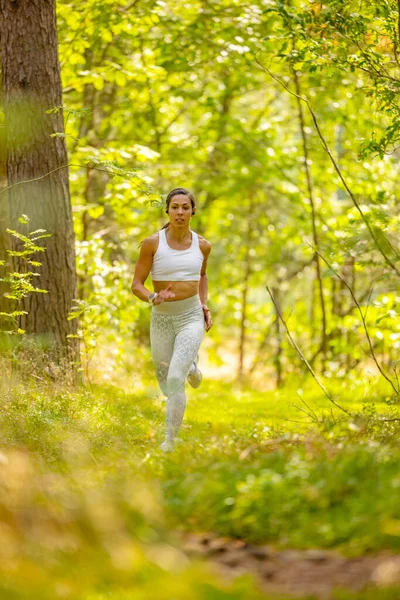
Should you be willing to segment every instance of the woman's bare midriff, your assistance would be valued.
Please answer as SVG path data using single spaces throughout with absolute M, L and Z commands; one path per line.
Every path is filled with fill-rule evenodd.
M 175 298 L 165 300 L 165 302 L 177 301 L 182 300 L 195 295 L 199 292 L 199 281 L 153 281 L 153 287 L 155 292 L 159 292 L 162 290 L 166 289 L 169 284 L 173 284 L 169 291 L 175 293 Z

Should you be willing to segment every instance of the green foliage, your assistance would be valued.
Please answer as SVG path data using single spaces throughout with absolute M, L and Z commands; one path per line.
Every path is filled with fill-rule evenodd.
M 342 388 L 343 400 L 355 415 L 349 420 L 329 416 L 329 407 L 309 381 L 307 387 L 320 417 L 324 417 L 320 426 L 290 422 L 299 419 L 298 411 L 288 405 L 295 390 L 265 394 L 248 389 L 228 389 L 217 381 L 191 394 L 181 442 L 173 454 L 164 455 L 158 450 L 165 413 L 150 384 L 143 380 L 141 389 L 127 393 L 113 386 L 70 392 L 60 384 L 27 386 L 14 380 L 10 389 L 2 382 L 0 480 L 3 491 L 0 502 L 5 540 L 0 570 L 0 588 L 3 598 L 52 598 L 60 596 L 76 599 L 117 597 L 138 600 L 147 597 L 246 600 L 264 597 L 249 577 L 237 580 L 233 586 L 218 580 L 204 565 L 188 561 L 176 542 L 175 530 L 204 531 L 210 529 L 225 535 L 286 547 L 335 546 L 353 555 L 380 548 L 399 549 L 399 514 L 397 501 L 398 475 L 397 422 L 380 420 L 392 416 L 383 390 L 372 386 L 368 393 L 375 398 L 374 409 L 362 410 L 367 388 L 356 384 Z M 335 593 L 334 600 L 395 600 L 395 591 L 375 589 L 358 594 Z
M 0 418 L 2 436 L 0 509 L 4 516 L 1 595 L 6 598 L 173 598 L 254 600 L 259 594 L 249 580 L 223 586 L 200 565 L 190 565 L 171 539 L 171 530 L 212 531 L 284 547 L 335 547 L 355 556 L 379 549 L 399 550 L 398 399 L 379 386 L 367 386 L 379 376 L 370 355 L 361 318 L 346 287 L 330 268 L 321 267 L 327 346 L 323 356 L 321 332 L 323 316 L 314 245 L 352 288 L 365 316 L 374 351 L 384 371 L 397 377 L 400 323 L 398 277 L 383 259 L 381 249 L 398 265 L 399 138 L 398 4 L 336 0 L 306 3 L 222 1 L 218 3 L 89 1 L 56 3 L 65 104 L 45 111 L 50 115 L 63 110 L 66 131 L 50 135 L 67 139 L 77 252 L 78 296 L 68 318 L 79 318 L 84 368 L 90 391 L 22 387 L 6 367 Z M 165 223 L 165 192 L 179 184 L 195 190 L 199 209 L 190 226 L 214 244 L 208 268 L 210 301 L 215 324 L 203 344 L 210 364 L 226 374 L 224 383 L 211 381 L 190 397 L 180 445 L 168 458 L 157 451 L 165 416 L 154 381 L 149 350 L 149 307 L 131 296 L 130 284 L 141 241 Z M 24 259 L 26 271 L 2 276 L 15 303 L 36 290 L 33 254 L 45 250 L 37 242 L 48 235 L 42 229 L 25 236 L 9 230 L 22 246 L 14 255 Z M 282 331 L 265 286 L 272 289 L 295 340 L 326 380 L 334 396 L 351 412 L 350 419 L 334 411 L 304 371 L 304 365 Z M 355 596 L 337 591 L 336 598 L 397 600 L 398 591 L 373 589 Z M 356 207 L 321 143 L 312 114 L 290 91 L 307 99 L 334 161 L 360 209 Z M 259 391 L 234 386 L 240 348 L 244 357 L 244 375 L 259 385 Z M 24 311 L 0 314 L 12 332 Z M 278 378 L 295 383 L 268 393 Z
M 69 318 L 79 318 L 84 368 L 91 392 L 7 388 L 0 416 L 4 451 L 4 488 L 15 490 L 0 501 L 4 514 L 11 515 L 15 500 L 30 527 L 6 517 L 4 563 L 15 565 L 1 592 L 11 598 L 58 596 L 98 600 L 109 597 L 257 598 L 248 581 L 228 591 L 197 566 L 191 568 L 171 542 L 167 528 L 203 529 L 289 547 L 338 547 L 354 555 L 381 548 L 399 549 L 397 399 L 378 386 L 366 392 L 366 379 L 377 381 L 379 373 L 370 356 L 362 320 L 346 287 L 330 268 L 322 267 L 320 292 L 313 245 L 352 288 L 364 314 L 374 351 L 384 371 L 397 377 L 400 323 L 398 277 L 382 258 L 382 249 L 398 267 L 399 136 L 398 5 L 391 1 L 263 2 L 143 2 L 65 0 L 56 4 L 65 105 L 49 108 L 48 115 L 64 112 L 66 133 L 52 132 L 53 138 L 66 137 L 70 158 L 70 183 L 77 245 L 78 296 Z M 210 365 L 225 373 L 225 383 L 210 382 L 190 399 L 181 444 L 170 458 L 157 452 L 164 415 L 157 396 L 149 354 L 149 307 L 131 296 L 130 284 L 141 241 L 165 223 L 164 202 L 166 192 L 179 184 L 195 190 L 199 209 L 190 226 L 213 243 L 208 272 L 210 303 L 215 324 L 203 343 Z M 347 419 L 333 411 L 304 372 L 304 366 L 283 332 L 265 287 L 271 287 L 295 340 L 352 415 Z M 15 303 L 35 290 L 33 252 L 44 251 L 37 242 L 48 234 L 40 230 L 25 236 L 9 231 L 21 243 L 26 272 L 3 275 Z M 297 384 L 269 393 L 234 387 L 239 349 L 244 357 L 244 376 L 268 390 L 277 379 Z M 24 311 L 0 314 L 11 332 Z M 397 592 L 372 590 L 359 598 L 397 598 Z M 342 178 L 321 146 L 316 121 Z M 302 419 L 305 399 L 318 423 Z M 326 351 L 322 353 L 322 316 L 326 321 Z M 294 96 L 297 92 L 309 102 L 313 114 Z M 355 206 L 342 179 L 361 209 Z
M 320 252 L 342 268 L 341 274 L 355 287 L 363 306 L 386 294 L 395 303 L 396 275 L 387 271 L 376 241 L 394 263 L 398 264 L 398 164 L 395 147 L 398 134 L 396 27 L 396 3 L 330 1 L 325 4 L 271 1 L 248 5 L 223 1 L 221 5 L 154 1 L 130 5 L 89 0 L 84 7 L 75 1 L 57 3 L 62 73 L 71 167 L 71 189 L 79 254 L 82 244 L 94 245 L 86 260 L 96 257 L 99 237 L 104 239 L 101 263 L 79 264 L 79 298 L 98 303 L 91 295 L 92 280 L 127 265 L 123 286 L 128 286 L 138 254 L 139 242 L 166 223 L 163 202 L 167 190 L 185 184 L 197 194 L 198 210 L 190 225 L 214 244 L 208 267 L 210 302 L 215 324 L 209 334 L 208 354 L 216 366 L 231 368 L 230 378 L 236 377 L 237 356 L 225 350 L 227 337 L 238 351 L 243 339 L 244 371 L 253 378 L 275 378 L 280 364 L 283 376 L 302 373 L 303 366 L 283 335 L 277 340 L 274 310 L 264 286 L 273 286 L 280 299 L 283 314 L 291 314 L 290 327 L 306 356 L 315 357 L 316 367 L 329 376 L 361 373 L 367 365 L 357 313 L 341 284 L 326 270 L 322 277 L 327 344 L 325 357 L 321 351 L 322 310 L 315 266 L 308 244 L 317 232 Z M 114 295 L 117 317 L 112 319 L 115 335 L 129 354 L 146 355 L 148 314 L 138 301 L 107 277 L 110 292 L 101 291 L 101 296 Z M 312 117 L 303 103 L 303 126 L 307 147 L 314 206 L 310 203 L 298 102 L 264 71 L 260 62 L 294 93 L 296 73 L 302 97 L 307 97 L 330 150 L 364 215 L 364 223 L 349 197 L 319 140 Z M 391 320 L 377 358 L 391 370 L 395 365 L 397 323 Z M 99 302 L 97 348 L 110 348 L 111 327 L 103 333 L 99 323 L 111 316 L 112 304 Z M 369 325 L 374 329 L 390 321 L 378 309 Z M 118 348 L 117 361 L 122 368 L 122 354 Z
M 240 394 L 237 389 L 228 395 L 215 384 L 201 394 L 190 414 L 191 431 L 185 436 L 185 446 L 179 446 L 173 458 L 166 466 L 164 489 L 171 515 L 177 527 L 217 531 L 221 534 L 257 542 L 268 541 L 289 547 L 341 547 L 349 553 L 360 553 L 381 547 L 399 548 L 400 541 L 391 523 L 398 522 L 399 516 L 396 489 L 398 483 L 398 456 L 395 442 L 398 425 L 383 401 L 375 404 L 376 412 L 362 411 L 350 421 L 340 419 L 335 425 L 329 414 L 328 402 L 315 395 L 315 404 L 311 399 L 311 405 L 321 417 L 321 408 L 326 411 L 317 430 L 306 422 L 300 423 L 305 414 L 287 408 L 288 398 L 295 390 L 286 389 L 279 394 L 257 395 L 253 391 Z M 343 387 L 341 402 L 357 413 L 357 400 L 361 404 L 360 390 L 346 383 Z M 210 419 L 207 397 L 219 398 Z M 350 405 L 345 398 L 351 392 L 354 404 Z M 184 463 L 186 476 L 178 476 Z M 389 420 L 381 422 L 385 411 Z
M 31 293 L 47 293 L 47 290 L 36 287 L 32 283 L 34 278 L 39 276 L 38 272 L 30 270 L 33 267 L 40 267 L 41 263 L 37 260 L 33 260 L 33 256 L 39 252 L 44 252 L 45 248 L 36 244 L 37 240 L 50 237 L 42 228 L 29 233 L 27 236 L 14 230 L 6 229 L 7 233 L 11 235 L 21 243 L 22 250 L 6 250 L 8 256 L 18 256 L 25 267 L 25 271 L 21 272 L 8 271 L 4 277 L 0 277 L 0 281 L 8 284 L 9 292 L 3 294 L 5 297 L 16 302 L 17 306 L 24 297 Z M 0 323 L 3 321 L 6 325 L 8 334 L 23 334 L 25 331 L 18 327 L 19 317 L 27 313 L 23 310 L 17 308 L 11 312 L 0 312 Z M 29 220 L 26 215 L 22 215 L 18 220 L 24 224 L 28 224 Z M 6 261 L 0 261 L 0 265 L 8 266 Z

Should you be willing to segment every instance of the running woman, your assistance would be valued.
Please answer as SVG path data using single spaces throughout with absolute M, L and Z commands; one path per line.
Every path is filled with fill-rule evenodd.
M 190 229 L 190 221 L 196 212 L 195 199 L 192 193 L 184 188 L 176 188 L 169 192 L 166 201 L 166 212 L 169 216 L 169 222 L 160 230 L 146 238 L 142 244 L 131 287 L 133 294 L 140 299 L 152 304 L 150 331 L 150 338 L 152 358 L 158 383 L 162 391 L 167 397 L 165 439 L 159 448 L 167 452 L 173 450 L 174 442 L 182 422 L 186 406 L 185 379 L 196 389 L 201 383 L 202 375 L 197 365 L 199 349 L 204 336 L 204 331 L 208 332 L 213 324 L 210 310 L 207 305 L 208 283 L 206 272 L 207 261 L 211 251 L 211 243 Z M 153 285 L 154 293 L 147 290 L 144 284 L 150 272 Z

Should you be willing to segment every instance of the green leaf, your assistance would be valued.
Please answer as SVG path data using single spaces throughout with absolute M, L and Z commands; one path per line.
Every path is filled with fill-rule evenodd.
M 390 310 L 384 315 L 380 317 L 376 320 L 376 324 L 380 323 L 383 320 L 389 318 L 395 318 L 399 316 L 399 314 L 394 310 Z
M 116 82 L 118 86 L 123 87 L 126 85 L 127 81 L 126 75 L 120 71 L 118 71 L 115 76 L 115 82 Z
M 69 56 L 69 63 L 72 65 L 76 65 L 81 63 L 84 64 L 85 62 L 84 57 L 81 55 L 77 53 L 74 53 Z
M 54 114 L 60 112 L 58 111 L 63 109 L 63 107 L 62 105 L 60 106 L 49 109 L 44 112 L 47 114 Z
M 91 208 L 87 211 L 89 216 L 93 219 L 97 219 L 98 218 L 104 214 L 104 206 L 100 205 L 92 208 Z
M 100 91 L 103 90 L 104 86 L 104 80 L 100 77 L 95 77 L 93 80 L 93 84 L 96 90 Z

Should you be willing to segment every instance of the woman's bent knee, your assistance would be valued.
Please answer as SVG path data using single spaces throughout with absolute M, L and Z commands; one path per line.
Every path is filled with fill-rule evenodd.
M 177 376 L 169 376 L 167 382 L 168 395 L 170 396 L 178 392 L 184 391 L 185 385 L 185 377 Z

